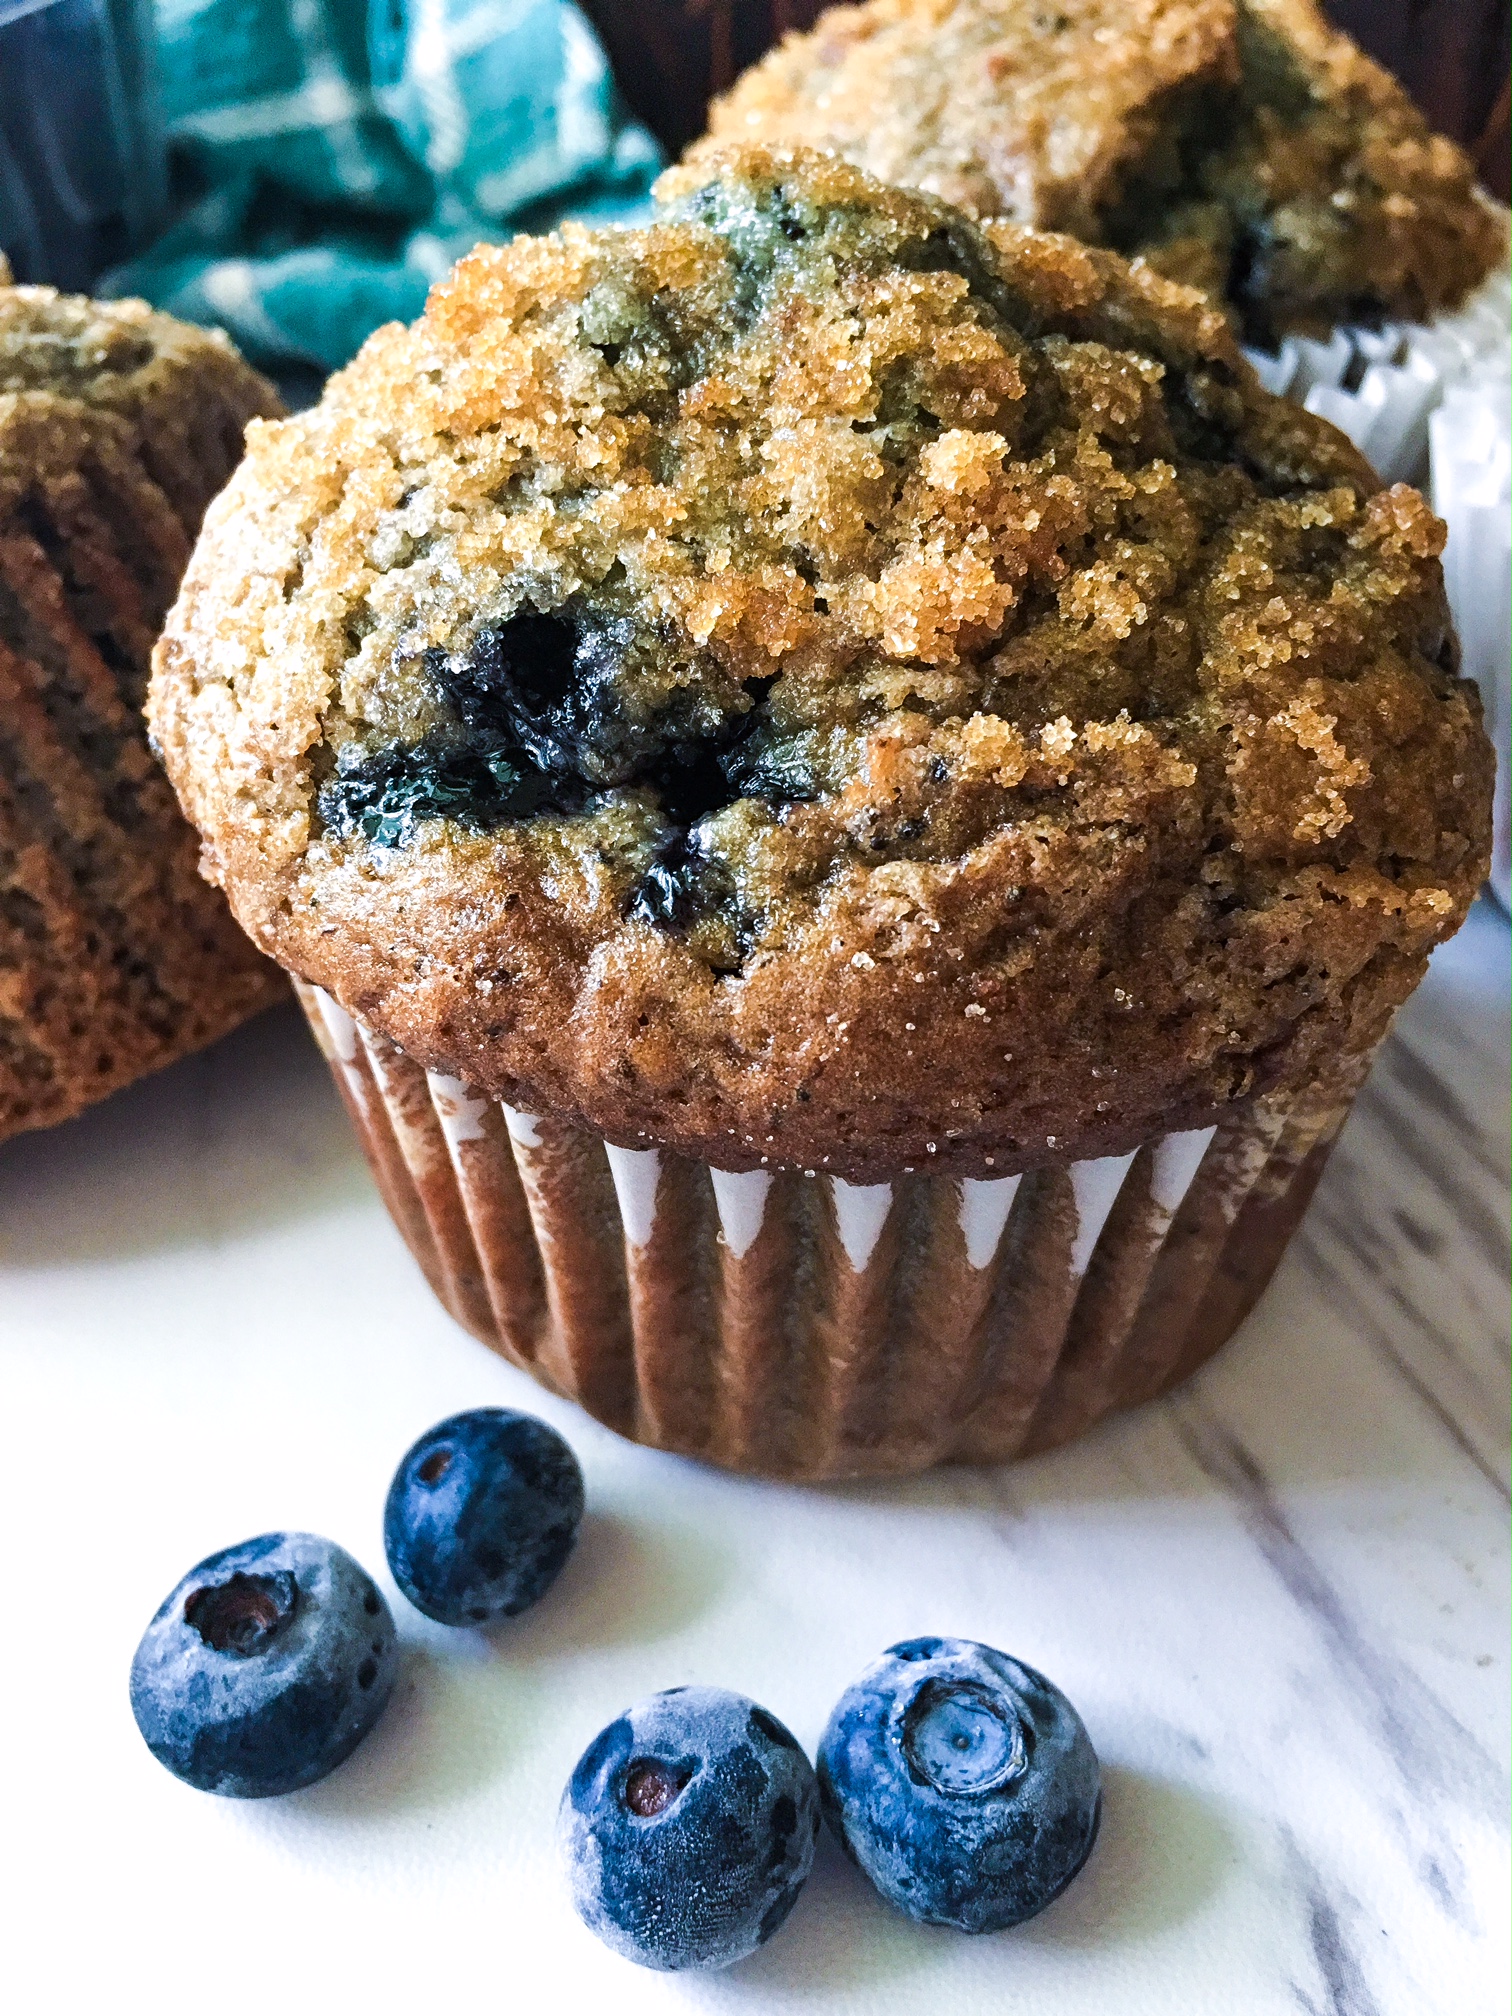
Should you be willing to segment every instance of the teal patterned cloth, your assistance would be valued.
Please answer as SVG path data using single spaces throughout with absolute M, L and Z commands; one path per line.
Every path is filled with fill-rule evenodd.
M 139 295 L 188 320 L 222 325 L 251 359 L 267 367 L 337 368 L 378 324 L 419 314 L 429 285 L 474 244 L 574 218 L 627 222 L 646 212 L 648 186 L 662 163 L 654 139 L 621 111 L 604 53 L 585 17 L 566 0 L 156 0 L 159 72 L 174 175 L 187 200 L 177 222 L 146 254 L 107 277 L 102 292 Z

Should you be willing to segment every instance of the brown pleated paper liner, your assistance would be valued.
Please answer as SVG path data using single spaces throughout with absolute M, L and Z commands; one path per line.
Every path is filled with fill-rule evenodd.
M 390 1042 L 359 1027 L 328 994 L 298 987 L 391 1212 L 443 1304 L 474 1334 L 624 1436 L 737 1470 L 809 1480 L 918 1471 L 939 1462 L 996 1463 L 1071 1440 L 1107 1412 L 1150 1398 L 1186 1377 L 1230 1336 L 1264 1287 L 1304 1209 L 1366 1065 L 1310 1099 L 1246 1101 L 1214 1128 L 1168 1134 L 1135 1152 L 1002 1179 L 964 1182 L 914 1173 L 874 1186 L 787 1172 L 730 1174 L 660 1149 L 617 1149 L 576 1123 L 514 1111 L 416 1065 Z

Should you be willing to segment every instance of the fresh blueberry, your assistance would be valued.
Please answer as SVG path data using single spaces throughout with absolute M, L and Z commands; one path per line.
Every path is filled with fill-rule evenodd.
M 630 1709 L 594 1739 L 572 1773 L 560 1807 L 559 1835 L 577 1910 L 589 1928 L 618 1953 L 642 1965 L 663 1970 L 724 1967 L 745 1957 L 768 1939 L 787 1917 L 808 1875 L 820 1822 L 814 1773 L 796 1740 L 772 1715 L 744 1696 L 712 1687 L 685 1687 L 660 1693 Z
M 406 1595 L 425 1614 L 450 1626 L 482 1623 L 526 1610 L 548 1590 L 573 1549 L 584 1508 L 584 1481 L 573 1451 L 556 1431 L 535 1417 L 505 1409 L 483 1408 L 460 1413 L 437 1424 L 411 1447 L 396 1471 L 385 1505 L 384 1543 L 391 1570 Z
M 1100 1815 L 1100 1767 L 1086 1730 L 1067 1697 L 1036 1671 L 987 1646 L 959 1639 L 920 1638 L 895 1645 L 861 1675 L 836 1704 L 821 1741 L 817 1775 L 826 1818 L 848 1852 L 888 1901 L 915 1918 L 976 1933 L 1003 1929 L 1036 1915 L 1070 1883 L 1091 1853 Z
M 360 1565 L 340 1547 L 316 1535 L 274 1532 L 226 1549 L 204 1560 L 181 1581 L 156 1612 L 137 1649 L 131 1669 L 131 1704 L 139 1729 L 156 1758 L 178 1777 L 201 1790 L 244 1799 L 284 1793 L 322 1779 L 346 1758 L 376 1722 L 391 1692 L 397 1668 L 396 1628 L 384 1598 Z

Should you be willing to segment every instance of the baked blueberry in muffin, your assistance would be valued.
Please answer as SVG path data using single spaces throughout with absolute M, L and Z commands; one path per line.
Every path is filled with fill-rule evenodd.
M 1444 609 L 1437 523 L 1414 491 L 1384 490 L 1340 434 L 1260 390 L 1223 317 L 1196 294 L 1068 239 L 972 221 L 938 200 L 885 187 L 839 159 L 755 148 L 665 177 L 660 221 L 644 229 L 524 239 L 465 259 L 413 327 L 380 330 L 312 412 L 252 430 L 249 457 L 213 509 L 156 661 L 152 717 L 169 769 L 244 926 L 276 957 L 420 1062 L 518 1106 L 748 1170 L 767 1162 L 869 1179 L 922 1163 L 970 1176 L 1129 1148 L 1172 1126 L 1198 1126 L 1255 1091 L 1308 1085 L 1339 1055 L 1364 1055 L 1471 900 L 1485 864 L 1491 759 Z
M 1433 131 L 1396 81 L 1329 23 L 1315 0 L 950 0 L 869 0 L 828 10 L 808 35 L 791 35 L 711 109 L 712 145 L 747 142 L 832 148 L 884 179 L 937 193 L 978 213 L 1062 230 L 1149 260 L 1166 273 L 1229 299 L 1249 336 L 1267 344 L 1290 330 L 1322 335 L 1340 321 L 1422 317 L 1455 304 L 1506 252 L 1505 224 L 1475 193 L 1472 163 L 1454 143 Z

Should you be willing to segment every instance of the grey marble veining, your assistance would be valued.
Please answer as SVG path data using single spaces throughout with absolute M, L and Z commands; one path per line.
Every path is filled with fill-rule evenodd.
M 0 1336 L 9 1445 L 1 1473 L 11 1617 L 46 1658 L 0 1660 L 0 1700 L 10 1744 L 7 1984 L 26 2010 L 179 2005 L 162 1983 L 214 1982 L 218 2010 L 267 2009 L 271 1966 L 281 2008 L 404 2010 L 436 1999 L 556 2011 L 1028 2012 L 1077 2016 L 1494 2016 L 1508 2006 L 1508 1644 L 1507 927 L 1480 910 L 1403 1013 L 1273 1286 L 1236 1340 L 1183 1391 L 1030 1465 L 818 1490 L 732 1479 L 621 1444 L 466 1340 L 435 1305 L 384 1216 L 314 1053 L 294 1019 L 275 1017 L 56 1134 L 0 1148 Z M 698 1677 L 766 1700 L 811 1746 L 838 1691 L 883 1644 L 930 1628 L 987 1638 L 1051 1672 L 1081 1705 L 1106 1767 L 1104 1832 L 1086 1874 L 1036 1922 L 1000 1938 L 971 1942 L 896 1919 L 828 1849 L 783 1937 L 727 1978 L 673 1981 L 624 1967 L 576 1927 L 549 1859 L 550 1819 L 561 1782 L 586 1737 L 635 1694 Z M 395 1706 L 368 1744 L 326 1786 L 252 1808 L 197 1797 L 167 1779 L 140 1747 L 125 1707 L 124 1668 L 146 1615 L 190 1560 L 275 1523 L 324 1530 L 378 1566 L 378 1509 L 392 1464 L 417 1430 L 453 1407 L 491 1400 L 536 1408 L 568 1432 L 585 1461 L 591 1509 L 579 1555 L 542 1609 L 493 1634 L 450 1634 L 399 1606 L 406 1662 Z

